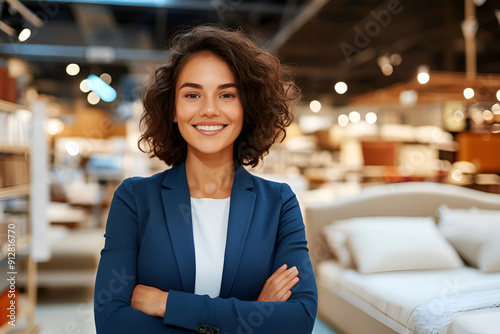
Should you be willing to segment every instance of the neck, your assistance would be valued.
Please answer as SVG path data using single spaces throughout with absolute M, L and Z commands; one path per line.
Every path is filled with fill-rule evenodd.
M 232 156 L 224 158 L 220 156 L 208 157 L 196 154 L 192 154 L 188 151 L 185 165 L 186 167 L 186 175 L 191 197 L 198 198 L 218 198 L 218 199 L 230 197 L 235 172 L 235 168 Z

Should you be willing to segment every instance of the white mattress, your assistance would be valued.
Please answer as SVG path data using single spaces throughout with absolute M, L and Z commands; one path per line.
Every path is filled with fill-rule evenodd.
M 318 265 L 318 281 L 337 293 L 342 297 L 373 317 L 398 332 L 413 331 L 415 327 L 413 321 L 413 311 L 421 303 L 427 300 L 438 297 L 449 298 L 454 293 L 460 292 L 467 284 L 482 282 L 486 283 L 500 280 L 500 273 L 484 274 L 475 269 L 467 267 L 445 270 L 411 271 L 382 273 L 363 275 L 351 269 L 343 269 L 334 261 L 325 261 Z M 478 333 L 500 334 L 500 308 L 477 311 L 463 312 L 452 321 L 440 333 L 452 334 Z

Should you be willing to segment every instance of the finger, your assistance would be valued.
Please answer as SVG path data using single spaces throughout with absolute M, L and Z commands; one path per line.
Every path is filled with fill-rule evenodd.
M 273 283 L 280 286 L 285 284 L 289 281 L 293 279 L 294 277 L 298 276 L 298 271 L 296 267 L 295 266 L 289 269 L 277 276 L 273 279 Z
M 294 278 L 286 283 L 277 294 L 278 298 L 282 299 L 286 297 L 283 297 L 289 294 L 289 296 L 284 300 L 287 300 L 291 295 L 291 289 L 299 282 L 299 278 L 297 277 Z
M 284 280 L 286 281 L 289 280 L 298 275 L 298 272 L 297 267 L 292 267 L 278 274 L 274 277 L 273 278 L 274 283 L 278 284 Z
M 280 267 L 266 280 L 265 285 L 267 285 L 272 284 L 277 278 L 279 282 L 279 276 L 286 272 L 287 268 L 287 266 L 288 265 L 284 264 Z

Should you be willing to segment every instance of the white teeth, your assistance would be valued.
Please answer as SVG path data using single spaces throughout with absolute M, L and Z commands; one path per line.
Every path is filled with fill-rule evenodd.
M 198 130 L 207 131 L 216 131 L 220 130 L 225 126 L 221 125 L 210 126 L 202 125 L 197 125 L 195 126 Z

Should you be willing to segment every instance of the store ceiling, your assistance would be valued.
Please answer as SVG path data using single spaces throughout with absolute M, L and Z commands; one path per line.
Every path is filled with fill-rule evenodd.
M 461 23 L 464 18 L 464 1 L 460 0 L 350 0 L 284 0 L 264 1 L 228 0 L 161 0 L 129 1 L 125 0 L 55 1 L 20 1 L 44 21 L 43 27 L 33 29 L 33 36 L 24 43 L 14 43 L 12 38 L 0 31 L 0 56 L 21 58 L 28 61 L 34 72 L 34 85 L 42 92 L 62 98 L 74 98 L 79 95 L 78 83 L 85 75 L 106 72 L 112 75 L 122 97 L 130 99 L 137 93 L 136 85 L 144 75 L 163 59 L 168 39 L 179 30 L 195 25 L 209 22 L 231 27 L 242 27 L 256 35 L 265 47 L 271 50 L 293 68 L 306 100 L 317 99 L 339 105 L 347 104 L 350 98 L 369 91 L 414 79 L 418 65 L 426 64 L 433 71 L 465 72 L 465 52 Z M 500 8 L 499 0 L 489 0 L 475 9 L 479 26 L 477 37 L 477 69 L 479 73 L 500 73 L 500 25 L 494 12 Z M 15 27 L 27 22 L 20 15 L 9 9 L 11 1 L 0 1 L 2 7 L 1 20 Z M 379 63 L 384 55 L 396 63 L 390 76 L 383 75 Z M 78 77 L 69 77 L 64 70 L 69 62 L 81 64 L 82 70 Z M 344 96 L 334 93 L 333 87 L 336 81 L 345 81 L 350 88 Z

